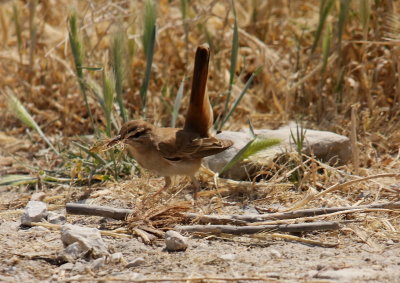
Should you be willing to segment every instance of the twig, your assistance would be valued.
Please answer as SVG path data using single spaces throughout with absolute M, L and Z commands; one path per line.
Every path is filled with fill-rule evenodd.
M 74 276 L 69 279 L 68 278 L 60 281 L 63 282 L 68 282 L 77 281 L 81 282 L 86 281 L 98 281 L 98 280 L 106 282 L 108 281 L 113 282 L 111 281 L 126 282 L 140 283 L 155 282 L 200 282 L 219 281 L 230 282 L 249 281 L 270 282 L 274 282 L 278 280 L 266 277 L 236 277 L 232 278 L 224 277 L 196 277 L 174 278 L 156 278 L 150 279 L 152 278 L 144 279 L 129 279 L 110 276 L 99 278 L 94 279 L 94 278 L 83 277 L 78 277 Z
M 272 231 L 287 232 L 297 232 L 318 231 L 337 230 L 341 228 L 338 222 L 312 222 L 314 223 L 290 224 L 271 225 L 253 226 L 243 226 L 221 225 L 198 225 L 176 226 L 175 229 L 182 232 L 193 232 L 208 233 L 219 234 L 221 233 L 238 235 L 245 234 L 252 234 L 262 232 Z
M 283 234 L 274 233 L 270 235 L 275 238 L 285 239 L 285 240 L 301 242 L 307 244 L 324 247 L 328 247 L 331 248 L 336 247 L 340 244 L 338 243 L 332 243 L 322 242 L 314 240 L 302 238 L 293 235 Z
M 400 174 L 392 173 L 388 173 L 384 174 L 380 174 L 357 179 L 353 180 L 343 183 L 338 183 L 321 192 L 314 197 L 314 199 L 320 198 L 326 194 L 336 190 L 342 189 L 346 187 L 355 183 L 356 183 L 372 179 L 388 177 L 391 177 L 400 178 Z
M 71 203 L 67 203 L 66 206 L 66 212 L 70 214 L 83 215 L 97 216 L 106 217 L 118 220 L 125 220 L 127 216 L 131 213 L 132 213 L 132 210 L 128 209 L 114 208 L 105 206 L 101 206 L 81 204 Z
M 358 175 L 359 173 L 359 155 L 357 143 L 357 117 L 356 110 L 357 110 L 355 105 L 354 104 L 351 108 L 351 144 L 353 161 L 354 173 Z
M 300 210 L 288 212 L 283 212 L 255 215 L 204 215 L 193 213 L 183 213 L 183 216 L 204 224 L 223 224 L 244 225 L 248 223 L 265 221 L 270 220 L 274 220 L 293 219 L 305 217 L 312 217 L 320 215 L 336 213 L 336 212 L 351 211 L 370 212 L 365 209 L 400 209 L 400 201 L 398 202 L 392 202 L 352 207 L 342 207 L 320 208 L 316 208 Z M 82 204 L 68 203 L 66 205 L 66 212 L 72 214 L 108 217 L 119 220 L 126 218 L 132 211 L 128 209 L 121 209 L 103 206 L 98 206 Z
M 62 225 L 56 224 L 47 223 L 41 222 L 33 222 L 29 224 L 31 225 L 29 226 L 37 226 L 44 227 L 48 229 L 57 230 L 61 230 Z M 100 234 L 103 236 L 110 236 L 116 238 L 131 238 L 131 236 L 125 233 L 120 233 L 109 231 L 100 230 Z

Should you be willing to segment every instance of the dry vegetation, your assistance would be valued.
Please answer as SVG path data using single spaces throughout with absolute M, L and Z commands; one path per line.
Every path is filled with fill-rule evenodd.
M 146 116 L 147 120 L 163 126 L 170 126 L 178 88 L 185 77 L 184 92 L 177 120 L 178 126 L 183 124 L 195 49 L 200 43 L 209 42 L 212 51 L 208 87 L 215 118 L 222 117 L 229 88 L 234 18 L 230 1 L 190 1 L 185 10 L 181 5 L 187 1 L 157 1 L 157 27 L 153 62 L 147 95 L 146 112 L 140 92 L 146 69 L 146 56 L 142 43 L 144 1 L 71 1 L 0 1 L 0 12 L 0 176 L 15 175 L 22 185 L 2 187 L 1 214 L 7 219 L 16 219 L 16 210 L 24 206 L 33 192 L 44 190 L 46 202 L 58 208 L 66 203 L 90 197 L 95 203 L 117 207 L 139 207 L 143 216 L 132 219 L 129 228 L 137 223 L 162 228 L 180 221 L 179 217 L 166 219 L 158 203 L 150 204 L 151 209 L 145 211 L 148 203 L 140 203 L 147 195 L 161 187 L 163 182 L 134 167 L 131 160 L 117 152 L 110 152 L 100 156 L 91 156 L 87 150 L 97 140 L 107 137 L 107 116 L 100 102 L 106 83 L 105 77 L 112 73 L 113 59 L 112 43 L 117 33 L 123 33 L 124 64 L 123 101 L 130 119 Z M 350 137 L 352 125 L 356 131 L 359 167 L 352 164 L 334 168 L 307 157 L 300 158 L 296 153 L 259 174 L 270 180 L 257 179 L 260 183 L 240 183 L 220 179 L 217 191 L 211 178 L 203 172 L 201 178 L 207 190 L 201 193 L 198 208 L 176 201 L 183 201 L 187 184 L 183 179 L 163 198 L 168 199 L 171 210 L 196 210 L 203 213 L 241 212 L 239 207 L 250 206 L 269 209 L 366 205 L 380 202 L 399 201 L 400 181 L 393 176 L 400 171 L 400 42 L 400 2 L 391 0 L 359 1 L 322 1 L 239 1 L 235 2 L 238 26 L 238 54 L 230 104 L 236 99 L 248 80 L 258 67 L 263 67 L 223 129 L 239 130 L 247 127 L 247 121 L 251 120 L 255 128 L 274 128 L 293 120 L 301 121 L 310 128 L 332 131 Z M 379 250 L 388 238 L 396 243 L 400 242 L 398 210 L 381 209 L 326 217 L 331 220 L 356 220 L 358 225 L 321 235 L 321 241 L 344 236 L 363 241 Z M 68 34 L 68 17 L 77 10 L 79 32 L 84 45 L 83 74 L 92 122 L 75 71 L 75 65 Z M 7 103 L 8 93 L 15 94 L 57 150 L 52 151 L 35 130 L 28 128 L 20 121 Z M 391 178 L 378 178 L 350 184 L 325 194 L 321 192 L 337 183 L 383 173 L 392 174 Z M 115 134 L 122 122 L 119 105 L 116 101 L 112 108 L 111 132 Z M 323 19 L 324 9 L 330 5 L 327 17 Z M 162 217 L 155 220 L 150 217 L 160 213 Z M 351 112 L 356 121 L 351 125 Z

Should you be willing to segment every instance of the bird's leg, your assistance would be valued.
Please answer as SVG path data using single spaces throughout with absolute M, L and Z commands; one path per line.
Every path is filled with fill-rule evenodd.
M 197 198 L 197 194 L 199 190 L 201 187 L 199 182 L 194 176 L 190 176 L 192 182 L 194 186 L 193 198 L 196 202 Z
M 152 197 L 153 198 L 155 197 L 165 190 L 168 189 L 171 184 L 171 178 L 168 176 L 164 176 L 165 182 L 165 183 L 164 187 L 163 187 L 156 192 Z

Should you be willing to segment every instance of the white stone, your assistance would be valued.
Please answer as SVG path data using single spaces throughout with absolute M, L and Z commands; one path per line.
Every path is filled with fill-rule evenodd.
M 126 268 L 136 267 L 145 263 L 145 262 L 144 258 L 140 257 L 139 257 L 135 259 L 126 264 L 125 267 Z
M 165 238 L 166 250 L 169 251 L 182 251 L 186 250 L 188 246 L 187 239 L 187 238 L 178 233 L 178 232 L 170 230 L 165 233 Z
M 263 137 L 271 139 L 280 139 L 281 143 L 261 151 L 251 156 L 246 160 L 239 162 L 224 174 L 223 177 L 239 180 L 247 179 L 248 172 L 266 165 L 270 164 L 278 154 L 285 152 L 292 152 L 296 151 L 296 147 L 291 137 L 291 131 L 296 137 L 296 127 L 288 126 L 276 130 L 262 129 L 254 131 L 259 137 Z M 318 160 L 332 164 L 337 164 L 341 165 L 347 163 L 351 157 L 351 147 L 349 138 L 327 131 L 319 131 L 306 129 L 305 139 L 303 147 L 303 153 L 310 155 L 312 152 Z M 204 158 L 205 165 L 215 172 L 220 172 L 223 168 L 248 142 L 252 140 L 251 133 L 226 131 L 217 135 L 218 138 L 231 140 L 235 143 L 230 148 L 218 154 Z
M 107 247 L 103 240 L 102 241 L 101 235 L 99 230 L 95 228 L 84 227 L 68 224 L 64 224 L 61 229 L 61 239 L 65 246 L 68 246 L 73 243 L 78 242 L 83 251 L 91 251 L 92 258 L 98 258 L 107 255 L 109 255 Z
M 47 204 L 43 202 L 39 201 L 29 201 L 26 207 L 25 208 L 24 213 L 21 218 L 21 224 L 24 225 L 28 225 L 28 226 L 33 222 L 41 222 L 47 215 Z
M 49 213 L 48 211 L 47 220 L 48 222 L 54 224 L 61 224 L 59 225 L 66 223 L 66 217 L 64 215 L 60 214 L 50 211 Z
M 224 260 L 227 261 L 231 261 L 235 260 L 237 256 L 234 254 L 230 253 L 228 254 L 224 254 L 220 256 L 219 257 Z

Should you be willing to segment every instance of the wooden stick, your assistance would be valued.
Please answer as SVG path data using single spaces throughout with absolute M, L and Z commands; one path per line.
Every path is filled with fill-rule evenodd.
M 132 213 L 132 210 L 128 209 L 115 208 L 104 206 L 100 206 L 83 204 L 71 203 L 67 203 L 66 206 L 66 212 L 70 214 L 81 215 L 99 216 L 104 217 L 112 218 L 118 220 L 125 220 L 127 216 L 131 213 Z
M 184 213 L 183 215 L 204 224 L 222 224 L 245 225 L 250 222 L 250 223 L 271 220 L 294 219 L 304 217 L 316 216 L 321 215 L 350 210 L 371 209 L 400 209 L 400 201 L 398 202 L 392 202 L 351 207 L 314 208 L 287 212 L 283 212 L 255 215 L 204 215 L 193 213 Z M 128 209 L 121 209 L 103 206 L 99 206 L 71 203 L 66 203 L 66 213 L 82 215 L 89 215 L 107 217 L 119 220 L 125 219 L 132 211 Z
M 174 228 L 178 231 L 183 232 L 195 233 L 193 232 L 220 234 L 220 233 L 229 234 L 239 235 L 244 234 L 255 234 L 255 233 L 271 231 L 278 232 L 299 232 L 316 231 L 320 231 L 337 230 L 341 228 L 338 222 L 312 222 L 314 223 L 291 224 L 270 225 L 254 226 L 244 226 L 222 225 L 197 225 L 177 226 Z

